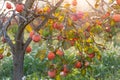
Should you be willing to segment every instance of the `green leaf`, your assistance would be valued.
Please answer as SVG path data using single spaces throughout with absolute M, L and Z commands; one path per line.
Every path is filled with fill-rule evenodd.
M 113 41 L 114 39 L 114 45 L 120 46 L 120 39 L 119 35 L 120 37 L 120 32 L 118 32 L 114 38 Z
M 7 56 L 8 58 L 11 54 L 9 51 L 7 54 Z
M 42 35 L 46 37 L 50 35 L 50 33 L 48 28 L 47 28 L 43 30 Z
M 95 25 L 97 26 L 94 26 L 91 28 L 91 32 L 94 33 L 101 33 L 101 26 L 99 25 Z
M 90 76 L 90 80 L 96 80 L 91 76 Z
M 74 32 L 75 33 L 74 29 L 73 28 L 72 30 L 70 30 L 65 33 L 68 39 L 73 39 L 75 36 Z
M 89 47 L 88 49 L 88 53 L 93 53 L 94 51 L 92 47 Z
M 91 72 L 92 71 L 92 67 L 90 65 L 89 67 L 88 65 L 87 70 Z

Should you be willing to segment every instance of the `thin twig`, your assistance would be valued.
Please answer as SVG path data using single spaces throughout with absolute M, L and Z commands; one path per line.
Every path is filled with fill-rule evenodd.
M 98 10 L 91 5 L 88 0 L 85 1 L 88 3 L 88 4 L 95 12 L 102 13 L 100 10 Z

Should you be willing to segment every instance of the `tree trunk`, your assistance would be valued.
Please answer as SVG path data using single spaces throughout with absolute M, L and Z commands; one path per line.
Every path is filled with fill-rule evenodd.
M 13 55 L 13 80 L 22 80 L 22 78 L 24 75 L 23 69 L 24 61 L 24 54 L 23 50 L 18 50 L 20 51 L 16 51 L 15 55 Z

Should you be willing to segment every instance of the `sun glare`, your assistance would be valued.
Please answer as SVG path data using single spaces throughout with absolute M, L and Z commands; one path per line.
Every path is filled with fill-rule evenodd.
M 93 7 L 94 5 L 96 1 L 97 0 L 77 0 L 77 7 L 76 5 L 77 10 L 84 11 L 84 12 L 89 11 L 89 12 L 93 10 L 92 9 L 86 1 L 88 1 Z M 71 4 L 73 0 L 64 0 L 64 3 L 70 3 Z M 1 8 L 4 1 L 5 0 L 0 0 L 0 5 L 1 3 L 0 8 Z M 59 0 L 48 0 L 53 3 L 54 3 L 58 1 Z M 107 2 L 108 1 L 110 0 L 103 0 Z M 40 3 L 41 3 L 41 2 L 40 1 Z

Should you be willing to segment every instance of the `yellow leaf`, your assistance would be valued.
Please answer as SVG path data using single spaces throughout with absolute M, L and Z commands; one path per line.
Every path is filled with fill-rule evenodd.
M 47 6 L 43 8 L 43 11 L 46 12 L 49 8 L 49 6 Z
M 60 75 L 57 75 L 55 80 L 61 80 L 61 79 Z
M 80 27 L 78 30 L 79 33 L 83 33 L 83 31 Z
M 53 24 L 55 22 L 51 19 L 49 19 L 48 22 L 49 24 Z
M 31 25 L 29 24 L 28 24 L 25 29 L 29 32 L 31 32 L 33 30 Z
M 85 41 L 89 43 L 93 42 L 94 41 L 90 38 L 89 38 Z
M 83 19 L 89 16 L 89 13 L 88 12 L 84 12 L 84 14 Z
M 113 3 L 114 0 L 109 0 L 109 3 Z
M 69 5 L 68 3 L 64 5 L 64 8 L 69 8 L 70 7 L 70 3 Z
M 46 54 L 46 50 L 44 48 L 43 50 L 39 50 L 36 55 L 35 57 L 37 58 L 41 58 L 39 59 L 42 60 L 45 58 Z
M 55 17 L 58 17 L 60 15 L 57 11 L 55 14 Z
M 40 54 L 40 60 L 43 60 L 45 58 L 46 54 L 46 50 L 41 50 L 40 52 L 41 56 Z
M 1 55 L 4 51 L 4 49 L 2 48 L 0 48 L 0 53 Z
M 85 68 L 81 70 L 81 74 L 84 76 L 86 73 L 86 69 Z
M 89 24 L 91 23 L 87 22 L 85 24 L 87 27 L 91 25 Z
M 96 3 L 99 3 L 100 1 L 101 0 L 96 0 Z
M 115 25 L 115 22 L 112 20 L 111 19 L 110 25 L 113 26 Z
M 74 12 L 76 12 L 76 8 L 74 8 L 70 9 Z
M 68 25 L 71 26 L 72 26 L 72 21 L 69 17 L 68 19 Z
M 64 16 L 59 16 L 59 20 L 60 22 L 64 20 Z
M 98 8 L 99 4 L 99 1 L 101 0 L 96 0 L 95 7 L 96 8 Z
M 84 47 L 84 48 L 85 53 L 88 49 L 88 47 Z
M 98 54 L 97 55 L 97 59 L 100 60 L 101 60 L 102 57 L 100 53 Z
M 41 34 L 43 34 L 43 29 L 40 29 L 39 32 Z
M 99 4 L 95 4 L 95 8 L 98 8 Z

